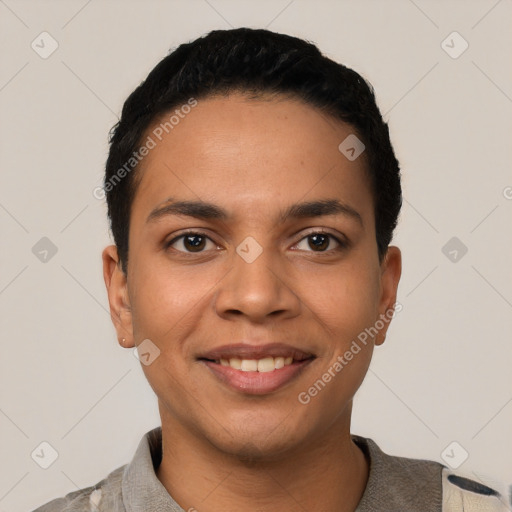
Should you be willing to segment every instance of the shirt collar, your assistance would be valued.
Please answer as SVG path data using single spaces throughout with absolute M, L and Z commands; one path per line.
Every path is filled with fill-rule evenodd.
M 429 504 L 432 508 L 427 507 L 423 510 L 441 510 L 441 486 L 436 484 L 440 483 L 442 465 L 435 462 L 394 457 L 384 453 L 372 439 L 351 435 L 354 441 L 364 453 L 369 464 L 369 476 L 365 490 L 357 508 L 356 512 L 363 512 L 388 509 L 385 504 L 392 506 L 388 510 L 398 510 L 393 507 L 410 498 L 418 503 Z M 171 512 L 185 512 L 169 494 L 154 472 L 161 462 L 162 454 L 162 431 L 160 425 L 146 433 L 141 440 L 133 458 L 124 471 L 122 482 L 122 497 L 127 512 L 140 512 L 148 510 L 167 510 Z M 424 483 L 418 496 L 418 487 L 410 484 L 414 481 L 420 479 Z
M 171 512 L 183 512 L 182 508 L 174 501 L 156 475 L 155 470 L 160 464 L 162 456 L 162 436 L 161 425 L 149 431 L 142 437 L 134 456 L 124 473 L 122 483 L 122 497 L 127 512 L 140 512 L 148 510 L 167 510 Z

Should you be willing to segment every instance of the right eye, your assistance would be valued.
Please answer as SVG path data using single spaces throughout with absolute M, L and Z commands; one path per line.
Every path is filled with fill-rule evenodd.
M 203 250 L 207 242 L 208 241 L 217 246 L 204 232 L 188 231 L 181 234 L 165 244 L 165 248 L 167 249 L 171 247 L 179 252 L 190 253 L 199 253 L 204 252 Z M 177 248 L 181 245 L 182 249 Z M 178 247 L 173 247 L 175 245 Z

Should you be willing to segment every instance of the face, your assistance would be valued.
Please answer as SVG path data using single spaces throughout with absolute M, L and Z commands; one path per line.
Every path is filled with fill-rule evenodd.
M 383 342 L 400 277 L 400 251 L 392 246 L 382 264 L 378 258 L 372 195 L 365 167 L 365 153 L 351 162 L 338 149 L 339 144 L 355 130 L 294 99 L 253 100 L 236 94 L 200 100 L 149 152 L 138 171 L 141 179 L 132 205 L 127 277 L 121 271 L 114 246 L 106 248 L 102 256 L 113 320 L 123 347 L 132 347 L 142 343 L 150 364 L 141 365 L 158 399 L 163 424 L 182 428 L 226 453 L 241 453 L 249 447 L 263 456 L 275 456 L 349 427 L 351 401 L 368 368 L 374 345 Z M 374 333 L 363 342 L 365 329 L 372 327 Z

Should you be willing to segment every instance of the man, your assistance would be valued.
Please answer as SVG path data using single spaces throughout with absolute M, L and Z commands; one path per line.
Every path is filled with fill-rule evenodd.
M 40 507 L 37 512 L 56 511 L 310 511 L 329 512 L 487 510 L 505 510 L 497 492 L 471 480 L 452 475 L 438 462 L 393 457 L 382 452 L 373 441 L 350 433 L 352 400 L 368 369 L 374 346 L 382 344 L 396 307 L 401 267 L 401 251 L 390 244 L 402 202 L 399 166 L 370 86 L 355 72 L 322 56 L 315 46 L 299 39 L 263 30 L 237 29 L 213 32 L 179 48 L 162 60 L 125 102 L 120 120 L 113 130 L 104 186 L 115 244 L 103 250 L 103 265 L 112 318 L 122 347 L 136 347 L 146 376 L 157 396 L 162 425 L 145 434 L 131 463 L 114 470 L 102 481 Z

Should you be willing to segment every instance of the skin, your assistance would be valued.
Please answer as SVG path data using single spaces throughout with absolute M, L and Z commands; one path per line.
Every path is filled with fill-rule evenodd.
M 374 346 L 383 343 L 389 322 L 306 406 L 298 401 L 298 394 L 308 390 L 347 350 L 360 333 L 393 308 L 401 272 L 401 250 L 391 245 L 382 263 L 378 259 L 373 203 L 364 154 L 350 162 L 337 147 L 354 129 L 297 100 L 281 97 L 254 100 L 234 93 L 229 96 L 204 98 L 145 158 L 139 171 L 141 180 L 132 206 L 127 276 L 122 272 L 115 245 L 104 248 L 103 265 L 113 323 L 122 347 L 132 348 L 148 338 L 162 351 L 143 371 L 157 396 L 162 423 L 163 459 L 156 476 L 182 508 L 202 511 L 259 510 L 269 512 L 287 510 L 354 511 L 361 498 L 368 478 L 368 461 L 349 435 L 352 399 L 367 373 Z M 257 344 L 285 342 L 317 356 L 298 376 L 277 391 L 257 397 L 236 391 L 220 382 L 197 357 L 208 350 L 245 339 Z M 227 221 L 167 215 L 147 223 L 148 214 L 171 197 L 175 200 L 202 200 L 217 204 L 229 213 Z M 334 198 L 358 211 L 362 222 L 342 214 L 276 222 L 280 212 L 293 203 Z M 206 234 L 200 253 L 182 238 L 166 249 L 164 245 L 190 227 Z M 235 251 L 247 236 L 253 237 L 264 251 L 250 264 Z M 320 229 L 331 234 L 318 249 L 308 236 Z M 336 238 L 349 244 L 339 247 Z

